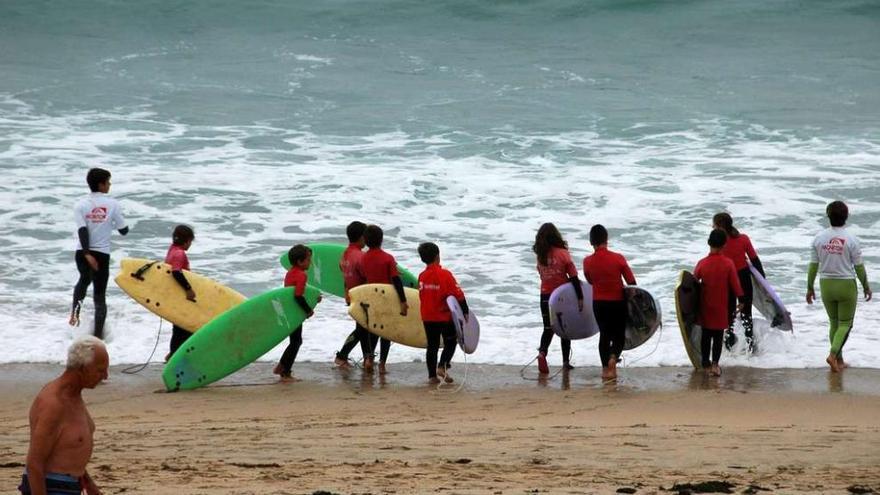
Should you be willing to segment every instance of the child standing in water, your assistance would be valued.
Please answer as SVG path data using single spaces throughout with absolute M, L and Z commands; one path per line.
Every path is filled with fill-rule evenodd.
M 749 260 L 762 276 L 766 277 L 762 264 L 748 236 L 740 232 L 734 227 L 732 217 L 727 213 L 722 212 L 713 216 L 713 228 L 724 230 L 728 238 L 721 253 L 732 260 L 736 269 L 739 281 L 744 293 L 742 310 L 740 314 L 749 353 L 754 353 L 757 345 L 753 330 L 752 310 L 753 294 L 752 276 L 748 264 Z M 724 342 L 729 351 L 736 343 L 736 337 L 734 331 L 734 326 L 736 315 L 736 298 L 731 293 L 728 304 L 729 322 Z
M 349 243 L 340 260 L 339 266 L 343 274 L 345 291 L 345 299 L 346 305 L 350 304 L 349 291 L 365 282 L 359 271 L 359 267 L 363 256 L 363 249 L 365 245 L 364 234 L 367 225 L 359 221 L 354 221 L 347 226 L 346 232 Z M 351 350 L 360 342 L 364 360 L 363 365 L 365 371 L 372 371 L 373 363 L 371 334 L 367 329 L 356 323 L 355 328 L 347 338 L 341 350 L 336 354 L 335 361 L 336 366 L 343 367 L 348 367 L 348 358 Z
M 107 312 L 105 296 L 109 273 L 111 238 L 114 229 L 124 236 L 130 231 L 125 222 L 122 209 L 118 202 L 108 194 L 111 186 L 111 175 L 109 171 L 94 167 L 88 171 L 86 179 L 91 192 L 88 196 L 79 200 L 74 207 L 74 215 L 77 227 L 78 246 L 75 255 L 75 261 L 79 276 L 73 292 L 73 301 L 69 322 L 70 326 L 78 326 L 80 321 L 80 309 L 89 285 L 93 284 L 93 296 L 95 313 L 94 326 L 94 335 L 100 339 L 104 336 L 103 330 Z
M 311 264 L 311 249 L 298 243 L 289 250 L 288 257 L 291 263 L 291 267 L 286 274 L 284 282 L 285 287 L 294 287 L 293 298 L 306 314 L 306 318 L 313 316 L 313 308 L 309 306 L 304 296 L 308 277 L 306 272 Z M 302 343 L 302 333 L 303 325 L 301 324 L 290 334 L 288 346 L 285 350 L 279 362 L 273 370 L 274 374 L 280 375 L 282 381 L 291 381 L 295 380 L 292 375 L 292 367 Z
M 860 242 L 855 236 L 847 232 L 844 226 L 848 218 L 848 206 L 841 201 L 834 201 L 827 206 L 826 211 L 831 227 L 819 233 L 814 239 L 811 249 L 811 260 L 808 271 L 806 302 L 811 305 L 815 299 L 814 286 L 816 275 L 820 275 L 820 290 L 823 304 L 829 317 L 830 327 L 829 333 L 830 343 L 830 351 L 826 361 L 833 372 L 839 372 L 846 366 L 842 357 L 842 350 L 851 329 L 857 304 L 857 290 L 856 277 L 861 282 L 865 299 L 870 302 L 872 295 L 862 257 Z
M 702 366 L 711 376 L 720 376 L 721 370 L 719 365 L 724 331 L 728 326 L 728 303 L 731 292 L 741 300 L 737 310 L 742 310 L 744 296 L 733 261 L 723 255 L 723 249 L 727 239 L 726 233 L 720 229 L 716 229 L 711 232 L 708 241 L 710 251 L 709 255 L 699 261 L 694 271 L 694 276 L 700 284 L 700 298 L 699 321 L 702 328 L 701 346 Z
M 191 246 L 194 239 L 194 233 L 192 228 L 186 225 L 179 225 L 174 228 L 172 236 L 172 244 L 168 250 L 164 261 L 171 266 L 171 275 L 184 291 L 186 299 L 192 302 L 196 302 L 196 295 L 184 274 L 182 270 L 191 270 L 186 252 Z M 169 350 L 165 358 L 166 363 L 174 353 L 189 337 L 194 329 L 185 329 L 173 324 Z
M 384 234 L 381 228 L 376 225 L 368 225 L 364 232 L 365 245 L 369 248 L 363 256 L 357 270 L 359 274 L 366 284 L 392 284 L 398 296 L 400 303 L 400 315 L 406 316 L 408 307 L 402 281 L 399 275 L 395 258 L 381 248 Z M 386 374 L 386 363 L 391 343 L 388 339 L 381 338 L 379 374 Z M 372 338 L 371 352 L 375 351 L 376 338 Z
M 449 296 L 455 297 L 462 309 L 465 319 L 469 318 L 469 310 L 464 294 L 451 272 L 441 267 L 439 247 L 435 244 L 429 242 L 418 245 L 419 258 L 428 266 L 419 276 L 420 313 L 424 324 L 427 340 L 426 361 L 430 383 L 439 383 L 438 375 L 448 383 L 454 382 L 448 371 L 457 344 L 457 333 L 452 318 L 452 314 L 446 302 Z M 442 336 L 444 348 L 438 364 L 437 357 L 441 336 Z
M 616 366 L 624 347 L 627 313 L 623 281 L 631 285 L 636 285 L 636 280 L 624 257 L 618 253 L 608 250 L 608 233 L 604 226 L 597 224 L 590 229 L 590 243 L 594 250 L 594 254 L 586 258 L 583 263 L 585 278 L 593 286 L 593 309 L 600 331 L 599 352 L 603 370 L 602 379 L 617 379 Z
M 538 360 L 539 374 L 544 375 L 550 374 L 546 358 L 554 333 L 550 322 L 549 299 L 554 290 L 565 283 L 572 283 L 578 299 L 579 310 L 583 309 L 583 295 L 577 271 L 569 252 L 567 243 L 553 223 L 544 223 L 537 232 L 533 249 L 537 259 L 536 267 L 540 278 L 540 307 L 543 323 L 543 331 L 540 342 Z M 568 370 L 573 368 L 570 364 L 570 356 L 571 344 L 569 339 L 562 338 L 561 343 L 563 358 L 563 369 Z

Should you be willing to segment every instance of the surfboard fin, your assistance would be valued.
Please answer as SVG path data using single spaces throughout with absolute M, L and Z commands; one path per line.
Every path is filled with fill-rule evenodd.
M 143 274 L 151 267 L 157 263 L 157 261 L 153 261 L 140 267 L 137 271 L 130 274 L 132 277 L 141 281 L 144 281 Z

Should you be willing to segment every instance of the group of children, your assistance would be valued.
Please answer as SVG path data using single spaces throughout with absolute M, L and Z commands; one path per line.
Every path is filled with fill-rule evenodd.
M 736 229 L 729 213 L 715 214 L 708 243 L 711 252 L 697 263 L 694 274 L 701 286 L 699 320 L 702 330 L 701 351 L 703 368 L 712 375 L 720 375 L 719 360 L 723 345 L 730 349 L 735 344 L 734 321 L 739 313 L 749 353 L 757 349 L 751 314 L 753 288 L 749 262 L 764 276 L 764 269 L 749 237 Z M 858 239 L 844 229 L 849 210 L 842 201 L 834 201 L 825 208 L 831 227 L 817 235 L 811 247 L 806 299 L 812 305 L 815 277 L 820 276 L 820 291 L 829 319 L 831 348 L 826 362 L 835 373 L 847 366 L 841 353 L 852 326 L 857 298 L 856 278 L 861 282 L 866 301 L 872 297 Z M 92 283 L 95 309 L 95 336 L 102 337 L 106 314 L 105 293 L 109 274 L 110 238 L 114 229 L 124 236 L 129 232 L 119 203 L 109 195 L 111 172 L 97 168 L 89 170 L 86 180 L 92 193 L 75 204 L 78 246 L 74 257 L 79 275 L 74 291 L 69 324 L 78 326 L 81 303 L 88 287 Z M 627 315 L 624 284 L 635 285 L 636 280 L 624 256 L 608 249 L 608 230 L 598 223 L 590 229 L 589 240 L 594 252 L 583 260 L 583 275 L 592 288 L 592 308 L 599 327 L 599 350 L 603 379 L 615 379 L 624 344 Z M 419 276 L 419 303 L 427 339 L 426 362 L 431 383 L 452 382 L 449 370 L 456 346 L 456 332 L 446 299 L 453 295 L 468 318 L 468 304 L 453 274 L 441 266 L 438 245 L 428 242 L 418 246 L 418 254 L 427 267 Z M 382 249 L 383 233 L 381 227 L 354 221 L 345 229 L 349 242 L 338 265 L 343 273 L 346 305 L 350 303 L 349 290 L 363 284 L 392 284 L 400 302 L 400 314 L 405 316 L 409 308 L 395 258 Z M 556 288 L 571 282 L 577 296 L 579 309 L 583 310 L 584 296 L 577 270 L 562 234 L 551 222 L 540 226 L 533 245 L 540 282 L 540 307 L 543 323 L 537 359 L 540 375 L 548 375 L 547 352 L 553 337 L 548 299 Z M 384 374 L 391 342 L 357 324 L 334 359 L 337 366 L 346 367 L 351 350 L 359 344 L 364 355 L 363 366 L 366 371 L 373 371 L 375 348 L 380 345 L 378 372 Z M 194 239 L 193 228 L 180 224 L 173 229 L 172 242 L 164 259 L 188 300 L 195 301 L 196 295 L 183 272 L 190 269 L 186 253 Z M 314 312 L 304 297 L 312 250 L 299 243 L 288 251 L 291 267 L 285 275 L 284 286 L 294 288 L 293 297 L 309 318 Z M 302 341 L 302 325 L 291 333 L 290 342 L 274 371 L 283 381 L 293 380 L 291 370 Z M 194 330 L 174 326 L 167 360 Z M 563 370 L 570 370 L 571 341 L 562 338 Z M 439 361 L 437 356 L 441 339 L 445 347 Z
M 430 383 L 439 383 L 441 378 L 448 383 L 454 382 L 448 371 L 456 348 L 457 335 L 446 299 L 451 295 L 458 301 L 466 318 L 469 314 L 467 302 L 454 276 L 440 265 L 440 251 L 436 244 L 428 242 L 418 246 L 418 254 L 427 267 L 419 276 L 419 293 L 420 315 L 424 325 L 427 341 L 426 361 Z M 378 226 L 355 221 L 348 225 L 346 231 L 349 243 L 338 265 L 343 274 L 346 304 L 351 304 L 349 290 L 364 284 L 389 284 L 393 286 L 400 302 L 400 314 L 405 317 L 409 309 L 403 284 L 394 257 L 382 249 L 383 230 Z M 355 328 L 337 354 L 335 362 L 339 366 L 348 366 L 348 355 L 359 342 L 364 356 L 363 367 L 368 372 L 373 370 L 375 347 L 380 344 L 379 373 L 384 375 L 391 342 L 374 334 L 356 322 Z M 294 286 L 294 296 L 309 317 L 314 313 L 302 296 L 307 282 L 307 271 L 311 263 L 311 249 L 298 243 L 289 250 L 288 257 L 292 265 L 285 278 L 285 286 Z M 290 334 L 290 342 L 274 372 L 284 380 L 292 380 L 291 368 L 302 341 L 302 325 Z M 439 361 L 437 355 L 442 337 L 444 349 Z M 364 245 L 369 249 L 364 252 Z

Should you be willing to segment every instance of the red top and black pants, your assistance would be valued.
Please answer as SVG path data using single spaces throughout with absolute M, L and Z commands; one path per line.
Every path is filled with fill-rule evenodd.
M 457 343 L 457 334 L 452 318 L 452 314 L 446 302 L 447 297 L 452 296 L 458 300 L 463 310 L 467 315 L 467 306 L 463 292 L 451 272 L 441 267 L 440 263 L 431 263 L 419 276 L 419 292 L 421 317 L 424 324 L 427 340 L 426 363 L 428 370 L 429 378 L 436 378 L 437 367 L 449 368 Z M 437 357 L 441 337 L 442 335 L 444 348 L 438 364 Z
M 742 301 L 744 294 L 739 281 L 734 263 L 722 253 L 711 253 L 698 262 L 693 275 L 700 283 L 700 301 L 699 322 L 702 328 L 701 349 L 703 367 L 708 367 L 710 363 L 710 346 L 711 348 L 711 364 L 717 364 L 720 359 L 724 331 L 728 326 L 729 321 L 728 310 L 728 299 L 732 293 Z
M 339 265 L 342 272 L 346 291 L 350 290 L 366 282 L 359 272 L 359 266 L 362 260 L 364 254 L 361 247 L 354 243 L 350 243 L 344 252 L 340 261 Z M 364 359 L 372 355 L 372 348 L 376 345 L 371 342 L 371 334 L 367 329 L 356 323 L 355 329 L 350 333 L 341 349 L 336 355 L 337 359 L 347 360 L 352 349 L 359 343 L 360 343 Z
M 191 289 L 190 285 L 182 271 L 183 270 L 191 270 L 186 252 L 181 245 L 172 244 L 168 249 L 164 262 L 170 265 L 172 276 L 185 291 Z M 169 350 L 169 357 L 188 339 L 192 332 L 198 329 L 185 329 L 173 324 Z
M 540 342 L 539 353 L 546 355 L 554 334 L 550 321 L 549 298 L 554 290 L 565 283 L 573 283 L 576 293 L 582 298 L 580 283 L 577 270 L 567 249 L 556 247 L 552 247 L 547 257 L 547 265 L 537 262 L 537 270 L 541 279 L 540 294 L 540 307 L 543 324 L 543 330 Z M 564 363 L 569 363 L 571 346 L 570 339 L 561 338 L 561 344 Z
M 284 287 L 294 287 L 294 299 L 306 313 L 307 315 L 311 314 L 313 310 L 308 304 L 304 297 L 305 289 L 308 277 L 306 272 L 295 265 L 285 274 Z M 290 343 L 283 353 L 279 363 L 281 367 L 281 376 L 290 376 L 292 367 L 302 343 L 302 323 L 290 334 L 289 339 Z
M 741 313 L 745 336 L 749 344 L 750 350 L 754 348 L 753 337 L 752 307 L 753 297 L 753 290 L 751 272 L 748 266 L 747 258 L 764 276 L 763 267 L 748 236 L 743 233 L 736 236 L 729 235 L 721 252 L 733 262 L 743 294 L 743 309 Z M 728 302 L 728 328 L 732 333 L 736 315 L 736 299 L 731 292 Z M 732 339 L 728 347 L 732 346 Z
M 394 257 L 380 248 L 371 248 L 362 256 L 360 264 L 355 269 L 358 275 L 363 279 L 365 284 L 393 284 L 401 302 L 406 302 L 405 294 Z M 380 351 L 380 363 L 385 363 L 387 359 L 391 342 L 382 337 Z M 377 339 L 371 332 L 370 341 L 371 353 L 374 353 Z
M 603 367 L 607 367 L 612 355 L 618 361 L 624 348 L 627 312 L 624 290 L 623 280 L 632 285 L 636 284 L 635 278 L 624 257 L 618 253 L 610 251 L 605 245 L 595 247 L 594 254 L 586 258 L 583 263 L 585 278 L 593 286 L 593 310 L 600 330 L 599 349 L 600 359 Z

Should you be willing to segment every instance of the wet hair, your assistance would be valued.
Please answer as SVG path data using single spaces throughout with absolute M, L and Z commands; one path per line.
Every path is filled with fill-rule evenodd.
M 362 222 L 358 221 L 353 221 L 347 226 L 346 230 L 346 234 L 348 239 L 350 243 L 355 243 L 364 236 L 364 232 L 367 227 L 367 225 Z
M 291 265 L 295 265 L 304 260 L 310 256 L 312 252 L 310 248 L 306 246 L 301 244 L 297 244 L 292 247 L 288 252 L 288 258 L 291 264 Z
M 600 224 L 595 224 L 591 229 L 589 234 L 590 244 L 595 247 L 603 244 L 608 242 L 608 231 L 604 226 Z
M 173 231 L 172 236 L 172 241 L 174 245 L 181 246 L 194 239 L 194 232 L 192 228 L 186 225 L 181 224 L 176 226 Z
M 98 192 L 100 184 L 107 182 L 111 177 L 110 172 L 104 169 L 98 168 L 93 168 L 88 171 L 86 179 L 90 189 L 93 192 Z
M 713 219 L 713 224 L 724 231 L 731 238 L 735 238 L 740 235 L 739 231 L 733 226 L 733 220 L 730 214 L 724 212 L 714 214 Z
M 568 245 L 554 224 L 549 222 L 541 225 L 536 235 L 534 244 L 532 248 L 537 257 L 539 264 L 547 267 L 549 251 L 554 247 L 567 249 Z
M 97 348 L 105 348 L 103 341 L 92 335 L 84 335 L 75 339 L 68 349 L 66 369 L 76 369 L 90 364 L 94 361 Z
M 383 240 L 384 235 L 383 230 L 379 226 L 371 224 L 372 225 L 367 226 L 364 232 L 365 243 L 367 247 L 372 248 L 377 248 L 381 247 Z
M 708 241 L 708 245 L 713 248 L 722 248 L 726 243 L 727 239 L 727 235 L 724 230 L 720 229 L 713 229 L 709 236 Z
M 843 201 L 835 201 L 827 205 L 826 210 L 826 214 L 829 219 L 831 226 L 836 227 L 840 227 L 844 226 L 848 218 L 848 207 Z
M 421 260 L 426 264 L 430 264 L 437 260 L 440 253 L 439 247 L 434 243 L 430 242 L 426 242 L 418 245 L 418 252 Z

